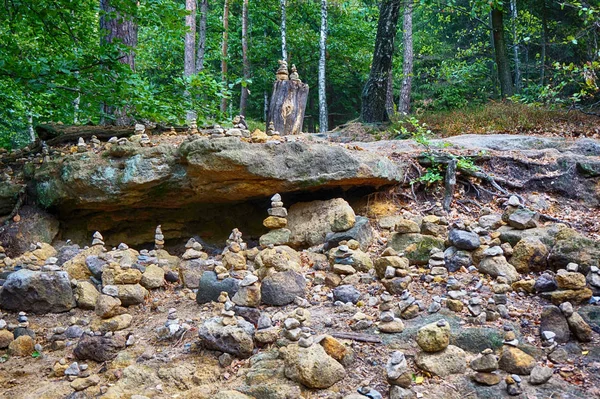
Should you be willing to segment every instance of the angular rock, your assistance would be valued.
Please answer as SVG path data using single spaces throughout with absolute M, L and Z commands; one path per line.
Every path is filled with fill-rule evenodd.
M 312 389 L 323 389 L 328 388 L 344 378 L 346 374 L 343 366 L 327 354 L 321 345 L 312 345 L 306 348 L 301 347 L 295 345 L 288 345 L 285 349 L 281 351 L 285 364 L 285 375 L 290 379 Z
M 198 304 L 202 304 L 217 300 L 221 292 L 227 292 L 231 299 L 239 289 L 239 280 L 229 277 L 218 281 L 216 272 L 210 271 L 206 271 L 201 276 L 196 297 L 196 301 Z
M 480 240 L 478 234 L 463 230 L 456 229 L 452 229 L 449 234 L 448 238 L 451 244 L 455 247 L 459 249 L 466 250 L 474 250 L 480 247 Z
M 510 262 L 516 269 L 519 273 L 537 272 L 546 270 L 549 251 L 545 244 L 540 239 L 533 237 L 526 237 L 521 239 L 513 249 L 513 253 Z
M 75 307 L 76 303 L 69 276 L 66 272 L 62 271 L 54 272 L 45 272 L 33 271 L 26 269 L 22 269 L 18 271 L 10 274 L 4 283 L 0 295 L 0 308 L 5 310 L 22 311 L 37 313 L 56 313 L 65 312 Z
M 472 257 L 470 253 L 464 250 L 460 250 L 453 246 L 448 248 L 444 252 L 444 264 L 449 272 L 455 272 L 459 270 L 463 267 L 467 268 L 473 264 Z
M 92 360 L 100 363 L 114 359 L 117 355 L 119 351 L 125 348 L 126 338 L 120 335 L 114 335 L 110 337 L 98 336 L 91 336 L 84 334 L 80 339 L 73 351 L 73 353 L 78 360 Z
M 592 329 L 588 323 L 583 319 L 579 313 L 575 312 L 567 318 L 568 326 L 573 333 L 579 341 L 584 342 L 590 342 L 592 339 Z
M 87 281 L 78 282 L 76 289 L 75 290 L 75 296 L 78 307 L 84 309 L 94 309 L 97 299 L 100 294 L 94 285 Z
M 502 353 L 499 362 L 499 367 L 508 373 L 522 375 L 529 375 L 535 366 L 536 363 L 534 358 L 516 347 L 504 345 Z
M 567 343 L 570 337 L 569 326 L 565 317 L 560 309 L 556 306 L 551 305 L 543 307 L 540 319 L 540 324 L 539 331 L 540 335 L 545 331 L 552 331 L 555 335 L 554 340 L 559 343 Z
M 350 302 L 356 304 L 362 295 L 361 292 L 351 285 L 343 285 L 336 287 L 333 291 L 334 301 L 340 301 L 344 303 Z
M 527 209 L 517 209 L 508 216 L 508 224 L 512 227 L 523 230 L 531 228 L 535 228 L 537 225 L 536 221 L 538 217 L 536 213 Z
M 389 242 L 389 246 L 395 250 L 404 253 L 406 258 L 408 258 L 411 264 L 415 264 L 422 265 L 427 264 L 432 249 L 444 250 L 444 241 L 442 238 L 414 233 L 407 234 L 393 233 Z
M 201 344 L 207 349 L 225 352 L 240 358 L 246 358 L 251 356 L 254 349 L 253 337 L 254 331 L 253 325 L 242 319 L 237 319 L 237 325 L 222 325 L 222 317 L 214 317 L 205 321 L 199 329 L 199 336 Z
M 552 368 L 536 365 L 531 371 L 529 379 L 529 383 L 533 385 L 538 385 L 546 383 L 553 375 L 553 370 Z
M 496 256 L 492 257 L 486 257 L 481 261 L 477 267 L 480 272 L 487 274 L 493 277 L 497 277 L 503 275 L 506 277 L 509 283 L 512 283 L 520 279 L 520 274 L 516 270 L 513 265 L 509 264 L 504 256 Z
M 427 353 L 429 352 L 418 352 L 415 358 L 415 364 L 421 369 L 429 372 L 443 378 L 453 374 L 463 374 L 466 370 L 466 355 L 463 350 L 453 345 L 450 345 L 440 352 Z
M 143 287 L 149 290 L 159 288 L 164 286 L 165 280 L 165 271 L 160 267 L 156 265 L 152 264 L 147 266 L 142 276 L 140 283 Z
M 337 247 L 341 241 L 357 240 L 360 244 L 360 248 L 365 252 L 371 244 L 373 239 L 373 231 L 368 218 L 361 216 L 356 216 L 355 223 L 353 227 L 348 230 L 340 232 L 332 232 L 326 234 L 324 249 L 327 250 Z
M 8 348 L 8 353 L 10 356 L 21 357 L 27 357 L 31 356 L 34 351 L 34 340 L 28 335 L 21 335 L 9 343 Z
M 282 306 L 292 303 L 297 296 L 304 298 L 306 294 L 306 282 L 302 274 L 289 270 L 287 271 L 275 273 L 267 277 L 262 281 L 261 288 L 261 294 L 262 302 L 269 305 Z

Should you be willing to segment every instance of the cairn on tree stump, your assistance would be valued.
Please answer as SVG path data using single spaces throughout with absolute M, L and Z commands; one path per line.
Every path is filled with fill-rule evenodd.
M 298 134 L 302 132 L 303 121 L 305 113 L 306 104 L 309 90 L 309 86 L 301 81 L 295 65 L 292 66 L 292 74 L 289 75 L 287 61 L 281 60 L 279 62 L 280 66 L 276 73 L 276 78 L 270 103 L 267 126 L 273 123 L 274 130 L 280 132 L 281 135 L 289 135 Z

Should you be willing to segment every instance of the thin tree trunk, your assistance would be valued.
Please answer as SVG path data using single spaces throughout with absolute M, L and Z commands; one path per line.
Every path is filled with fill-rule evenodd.
M 386 98 L 388 83 L 388 78 L 391 70 L 395 36 L 396 36 L 401 0 L 383 0 L 380 7 L 380 13 L 374 51 L 370 73 L 362 93 L 361 119 L 365 122 L 370 123 L 387 121 L 389 118 L 386 108 Z
M 222 51 L 221 58 L 222 56 L 221 67 L 222 81 L 226 83 L 227 81 L 227 66 L 228 47 L 229 13 L 229 0 L 224 0 L 223 25 Z M 227 98 L 222 98 L 220 110 L 224 115 L 227 111 Z
M 208 4 L 208 0 L 200 0 L 200 18 L 198 30 L 198 45 L 197 49 L 196 70 L 196 74 L 204 69 L 204 64 L 206 44 L 206 28 L 207 22 Z
M 247 85 L 250 78 L 250 66 L 248 58 L 248 0 L 243 0 L 242 21 L 242 48 L 243 70 L 243 80 L 241 89 L 240 102 L 240 115 L 246 116 L 247 99 L 248 101 L 249 91 Z
M 513 47 L 514 69 L 515 69 L 514 78 L 515 91 L 518 93 L 521 89 L 521 77 L 519 51 L 519 43 L 517 31 L 518 15 L 516 0 L 510 0 L 512 23 Z
M 263 94 L 264 96 L 264 102 L 263 119 L 266 123 L 268 116 L 269 104 L 269 100 L 268 93 L 265 89 Z
M 186 10 L 188 13 L 185 18 L 185 22 L 187 29 L 185 36 L 184 55 L 184 77 L 188 78 L 194 74 L 195 70 L 195 55 L 196 15 L 196 0 L 186 0 Z M 187 111 L 186 120 L 189 127 L 196 128 L 196 114 L 194 110 L 190 109 Z M 189 93 L 186 88 L 184 96 L 189 103 Z
M 510 70 L 509 61 L 504 34 L 504 28 L 503 13 L 502 9 L 497 8 L 493 8 L 491 12 L 495 56 L 502 98 L 509 97 L 514 94 L 514 89 Z
M 319 112 L 319 131 L 322 133 L 328 131 L 328 110 L 326 98 L 326 55 L 327 33 L 328 28 L 327 5 L 327 0 L 321 0 L 321 17 L 320 40 L 320 52 L 318 78 Z
M 137 45 L 138 35 L 138 28 L 133 16 L 122 10 L 117 10 L 111 4 L 111 0 L 100 0 L 100 29 L 104 35 L 101 38 L 101 44 L 112 44 L 115 40 L 120 43 L 128 47 L 128 49 L 121 52 L 119 62 L 129 65 L 132 71 L 135 71 L 135 49 Z M 103 104 L 103 115 L 101 123 L 106 124 L 114 124 L 118 126 L 123 126 L 132 124 L 133 120 L 127 113 L 129 107 L 118 108 L 109 104 Z M 129 11 L 133 14 L 137 5 L 132 2 Z
M 544 87 L 545 81 L 545 75 L 546 57 L 548 36 L 547 13 L 546 1 L 542 0 L 542 10 L 541 14 L 542 18 L 542 39 L 541 58 L 540 81 L 540 85 Z
M 30 112 L 28 112 L 27 117 L 28 129 L 30 141 L 32 143 L 34 143 L 36 140 L 35 132 L 33 124 L 33 114 Z
M 414 60 L 413 43 L 413 37 L 412 20 L 414 5 L 412 0 L 406 0 L 403 18 L 403 41 L 404 47 L 403 70 L 403 76 L 401 89 L 398 108 L 399 113 L 408 115 L 410 112 L 410 102 L 412 86 L 413 64 Z
M 389 117 L 393 116 L 395 112 L 394 105 L 394 85 L 393 68 L 389 72 L 386 93 L 386 110 Z
M 286 0 L 280 0 L 281 16 L 281 37 L 282 59 L 287 62 L 288 61 L 287 46 L 287 30 L 286 25 L 287 21 L 286 12 Z

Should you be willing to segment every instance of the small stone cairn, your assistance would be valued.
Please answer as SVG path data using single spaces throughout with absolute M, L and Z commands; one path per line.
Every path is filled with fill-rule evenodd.
M 282 199 L 280 194 L 274 194 L 271 199 L 271 206 L 268 210 L 268 217 L 263 221 L 263 225 L 271 230 L 268 233 L 260 237 L 259 242 L 261 246 L 266 247 L 270 245 L 284 245 L 288 243 L 292 232 L 286 228 L 288 223 L 287 220 L 287 210 L 283 205 Z
M 79 137 L 77 145 L 77 152 L 82 153 L 87 151 L 87 147 L 85 142 L 83 138 L 81 137 Z
M 92 246 L 100 245 L 103 246 L 105 245 L 104 239 L 100 232 L 96 231 L 93 235 Z
M 155 249 L 158 250 L 162 250 L 164 247 L 165 242 L 164 240 L 165 238 L 162 231 L 161 226 L 162 225 L 158 225 L 156 228 L 155 233 Z

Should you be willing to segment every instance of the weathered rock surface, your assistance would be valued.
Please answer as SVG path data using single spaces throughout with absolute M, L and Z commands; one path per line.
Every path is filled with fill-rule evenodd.
M 448 345 L 443 351 L 430 353 L 424 352 L 417 353 L 415 360 L 415 364 L 420 368 L 433 374 L 444 377 L 454 374 L 460 374 L 465 372 L 466 368 L 466 354 L 462 349 L 452 345 Z
M 300 347 L 294 344 L 286 347 L 282 352 L 285 362 L 285 375 L 292 380 L 300 383 L 309 388 L 317 388 L 319 389 L 328 388 L 345 377 L 346 373 L 343 366 L 327 354 L 321 345 L 313 345 L 307 348 Z
M 199 329 L 199 336 L 201 344 L 208 349 L 215 350 L 228 353 L 241 358 L 246 358 L 250 356 L 254 348 L 253 338 L 254 328 L 251 324 L 242 319 L 237 319 L 237 325 L 222 325 L 222 317 L 215 317 L 205 321 Z
M 54 272 L 42 272 L 23 269 L 9 275 L 0 292 L 0 307 L 7 310 L 24 311 L 38 313 L 58 313 L 67 311 L 76 306 L 76 303 L 68 274 L 62 271 Z
M 303 297 L 306 295 L 306 283 L 304 277 L 298 273 L 290 270 L 288 271 L 280 272 L 273 274 L 262 281 L 261 288 L 261 294 L 262 302 L 269 305 L 281 306 L 289 304 L 293 302 L 296 296 Z
M 217 300 L 221 292 L 227 292 L 231 299 L 239 289 L 239 280 L 229 277 L 219 281 L 215 272 L 211 271 L 207 271 L 203 273 L 199 283 L 196 299 L 198 305 Z
M 403 252 L 406 258 L 408 258 L 411 264 L 426 264 L 429 259 L 430 251 L 434 248 L 444 251 L 444 239 L 432 236 L 415 233 L 404 234 L 398 233 L 394 233 L 391 238 L 389 246 L 399 252 Z
M 73 351 L 73 353 L 78 360 L 93 360 L 97 362 L 103 362 L 111 360 L 115 358 L 120 350 L 125 349 L 126 337 L 119 335 L 115 335 L 111 337 L 97 336 L 91 336 L 84 334 L 80 339 Z

